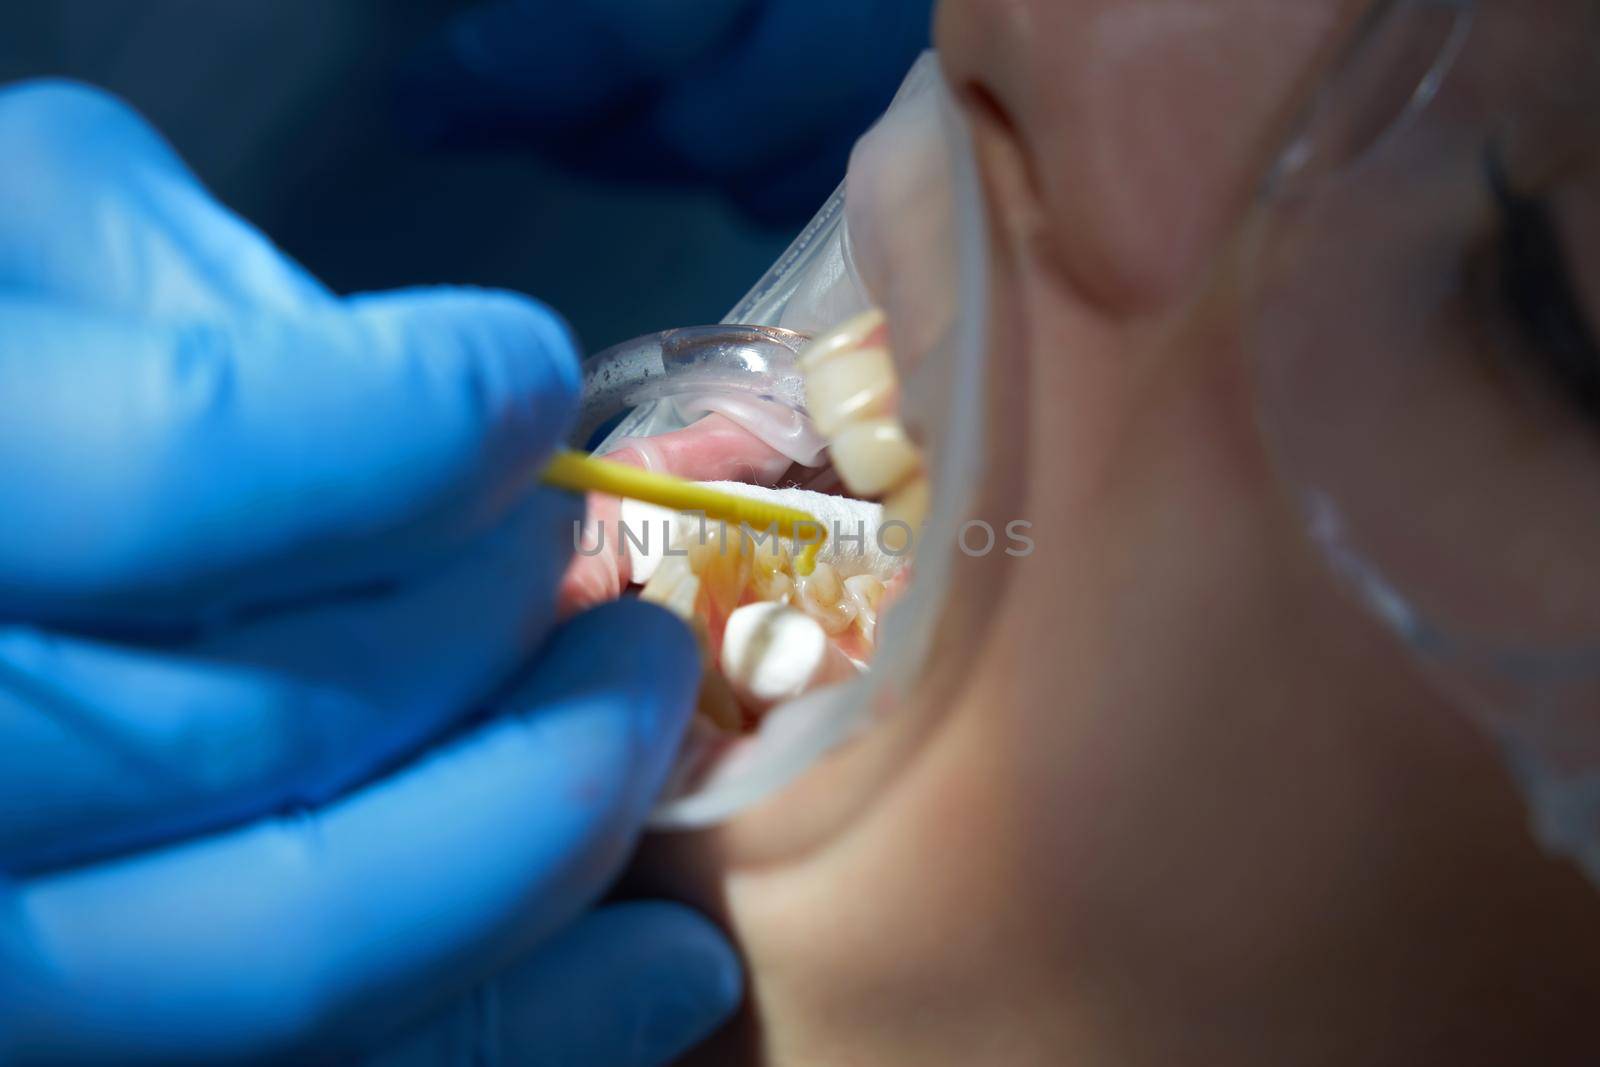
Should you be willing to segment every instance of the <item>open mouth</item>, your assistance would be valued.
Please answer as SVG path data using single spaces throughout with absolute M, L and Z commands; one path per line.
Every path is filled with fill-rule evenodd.
M 984 368 L 988 307 L 987 232 L 982 189 L 965 127 L 931 52 L 918 61 L 886 118 L 858 143 L 846 182 L 720 326 L 673 330 L 601 353 L 585 365 L 583 445 L 602 424 L 614 428 L 594 450 L 609 459 L 765 500 L 744 510 L 813 515 L 825 531 L 820 551 L 746 529 L 591 495 L 588 522 L 563 593 L 569 610 L 627 595 L 643 596 L 681 615 L 700 637 L 703 680 L 699 711 L 654 823 L 658 827 L 696 827 L 721 822 L 776 790 L 870 723 L 894 711 L 925 675 L 938 623 L 954 594 L 955 545 L 984 473 Z
M 627 594 L 655 602 L 683 617 L 698 637 L 702 659 L 702 681 L 697 714 L 674 791 L 691 794 L 757 746 L 778 744 L 762 728 L 827 690 L 848 701 L 847 687 L 871 668 L 885 624 L 913 577 L 915 548 L 930 498 L 923 456 L 898 419 L 900 393 L 884 315 L 873 309 L 809 341 L 781 338 L 796 351 L 792 359 L 768 351 L 757 374 L 691 381 L 705 360 L 679 360 L 673 374 L 695 398 L 675 413 L 686 425 L 655 434 L 612 436 L 599 448 L 609 459 L 699 482 L 727 493 L 761 498 L 813 515 L 819 529 L 793 538 L 617 498 L 591 495 L 587 522 L 562 593 L 568 611 Z M 663 379 L 646 392 L 659 400 L 681 391 Z

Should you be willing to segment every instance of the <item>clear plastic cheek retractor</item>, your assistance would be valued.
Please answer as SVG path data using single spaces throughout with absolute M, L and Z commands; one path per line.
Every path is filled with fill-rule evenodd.
M 699 632 L 706 661 L 700 703 L 675 775 L 653 817 L 656 828 L 693 828 L 721 822 L 770 794 L 899 703 L 918 683 L 947 590 L 959 519 L 969 506 L 981 464 L 982 367 L 987 305 L 984 219 L 967 135 L 930 52 L 914 68 L 889 112 L 859 145 L 846 183 L 722 324 L 668 330 L 597 353 L 584 366 L 582 415 L 571 440 L 575 449 L 630 453 L 645 471 L 574 455 L 561 457 L 546 478 L 566 487 L 623 497 L 618 524 L 643 513 L 662 520 L 686 552 L 627 556 L 640 595 L 682 615 Z M 717 414 L 772 453 L 756 480 L 779 488 L 674 479 L 672 434 L 694 426 Z M 822 526 L 826 540 L 793 553 L 766 543 L 727 551 L 746 531 L 685 540 L 684 510 L 737 527 L 796 529 L 808 520 Z M 915 553 L 880 549 L 879 538 L 902 505 L 915 532 Z M 808 491 L 816 482 L 845 488 L 862 499 Z M 846 394 L 870 397 L 859 409 L 843 401 Z M 760 510 L 728 502 L 739 497 L 760 502 Z M 923 430 L 913 447 L 907 424 Z

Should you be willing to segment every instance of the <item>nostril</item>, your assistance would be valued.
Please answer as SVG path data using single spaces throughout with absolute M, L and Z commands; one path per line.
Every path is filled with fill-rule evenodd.
M 986 180 L 994 184 L 994 191 L 1008 198 L 1001 202 L 1014 205 L 1019 201 L 1036 207 L 1044 203 L 1044 185 L 1036 162 L 1031 155 L 1023 128 L 1003 101 L 988 85 L 978 80 L 970 80 L 957 87 L 955 97 L 964 106 L 971 124 L 974 144 Z
M 980 80 L 969 80 L 956 88 L 955 94 L 958 99 L 967 105 L 975 118 L 993 129 L 1009 135 L 1014 139 L 1019 139 L 1017 122 L 992 89 Z

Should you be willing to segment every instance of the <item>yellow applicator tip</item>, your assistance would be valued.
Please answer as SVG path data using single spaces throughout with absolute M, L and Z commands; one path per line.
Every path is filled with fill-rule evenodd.
M 816 560 L 822 546 L 823 542 L 819 540 L 806 544 L 795 564 L 796 574 L 803 577 L 811 575 L 815 571 Z M 822 537 L 826 536 L 824 531 Z
M 795 565 L 796 573 L 805 577 L 814 571 L 817 556 L 828 536 L 824 525 L 808 512 L 717 491 L 684 479 L 648 471 L 566 449 L 554 455 L 541 476 L 544 484 L 578 493 L 594 492 L 633 499 L 673 510 L 702 514 L 708 519 L 747 527 L 805 543 Z M 802 529 L 815 534 L 815 539 L 801 534 Z

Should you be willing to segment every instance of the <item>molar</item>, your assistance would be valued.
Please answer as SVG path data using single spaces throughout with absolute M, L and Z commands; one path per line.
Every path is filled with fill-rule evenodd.
M 846 594 L 844 586 L 833 566 L 819 561 L 811 575 L 797 579 L 800 606 L 816 620 L 829 635 L 838 635 L 848 630 L 856 615 L 856 605 Z

